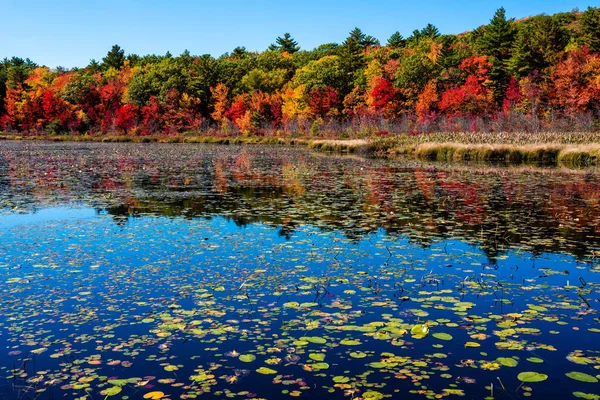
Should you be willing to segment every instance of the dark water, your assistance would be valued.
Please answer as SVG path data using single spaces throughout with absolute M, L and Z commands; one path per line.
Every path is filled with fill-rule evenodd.
M 537 399 L 598 398 L 600 371 L 599 275 L 600 271 L 600 175 L 593 171 L 519 169 L 433 165 L 321 155 L 297 148 L 111 144 L 4 143 L 0 146 L 0 398 L 54 399 L 220 398 L 414 398 Z

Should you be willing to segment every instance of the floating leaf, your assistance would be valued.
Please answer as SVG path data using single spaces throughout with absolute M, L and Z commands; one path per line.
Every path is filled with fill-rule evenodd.
M 109 397 L 117 395 L 120 393 L 121 393 L 122 389 L 120 386 L 112 386 L 112 387 L 105 389 L 100 392 L 101 395 Z
M 340 341 L 340 344 L 350 346 L 356 345 L 360 345 L 361 344 L 360 340 L 350 339 L 344 339 Z
M 426 336 L 429 332 L 429 327 L 425 324 L 420 324 L 412 327 L 410 332 L 413 337 L 418 338 L 422 338 Z
M 350 357 L 360 359 L 367 357 L 367 354 L 362 352 L 352 352 L 348 355 L 350 355 Z
M 566 373 L 565 375 L 570 378 L 581 382 L 593 383 L 597 383 L 598 379 L 595 377 L 591 375 L 585 373 L 573 371 L 573 372 Z
M 335 376 L 332 378 L 335 383 L 346 383 L 350 381 L 350 379 L 349 377 L 341 376 Z
M 384 396 L 382 393 L 370 390 L 364 393 L 362 397 L 366 400 L 379 400 L 384 398 Z
M 527 383 L 541 382 L 546 380 L 549 377 L 545 374 L 543 374 L 535 372 L 523 372 L 519 374 L 518 374 L 517 378 L 521 381 Z
M 324 362 L 318 362 L 320 363 L 316 363 L 312 364 L 312 368 L 315 370 L 325 370 L 329 368 L 329 364 Z
M 595 394 L 591 394 L 580 392 L 575 392 L 572 394 L 576 397 L 581 398 L 588 400 L 600 400 L 600 395 Z
M 301 340 L 316 344 L 324 344 L 328 341 L 324 338 L 320 337 L 302 337 Z
M 115 386 L 124 386 L 128 384 L 128 381 L 125 379 L 115 379 L 111 380 L 108 380 L 108 383 Z
M 529 357 L 531 358 L 527 358 L 527 361 L 534 363 L 543 363 L 544 361 L 543 359 L 535 357 Z
M 255 356 L 251 354 L 244 354 L 239 356 L 239 360 L 247 363 L 252 362 L 256 360 L 256 356 Z
M 518 361 L 513 358 L 500 357 L 496 360 L 502 365 L 508 367 L 515 367 L 518 365 Z
M 142 397 L 145 399 L 157 400 L 161 399 L 165 397 L 165 394 L 162 392 L 158 391 L 154 391 L 146 394 Z
M 276 374 L 278 372 L 274 370 L 266 367 L 260 367 L 255 371 L 261 374 L 268 375 Z
M 453 337 L 449 334 L 441 332 L 437 332 L 432 334 L 433 337 L 438 339 L 440 340 L 449 341 L 453 339 Z M 411 332 L 412 334 L 412 329 Z

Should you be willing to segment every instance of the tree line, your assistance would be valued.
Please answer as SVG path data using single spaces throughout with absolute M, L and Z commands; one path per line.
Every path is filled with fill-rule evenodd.
M 517 20 L 507 18 L 504 8 L 498 9 L 488 24 L 462 34 L 442 34 L 431 24 L 405 38 L 397 31 L 384 43 L 357 28 L 351 31 L 343 43 L 326 43 L 312 50 L 303 50 L 288 32 L 262 52 L 250 52 L 241 46 L 217 58 L 207 55 L 195 56 L 186 51 L 180 56 L 127 54 L 116 44 L 101 61 L 92 60 L 85 68 L 46 68 L 28 59 L 6 58 L 0 62 L 0 128 L 3 132 L 142 135 L 199 132 L 227 135 L 282 135 L 327 133 L 338 135 L 384 134 L 395 130 L 410 133 L 433 131 L 484 130 L 501 131 L 559 129 L 572 130 L 592 130 L 597 128 L 600 115 L 600 8 L 591 7 L 586 10 L 535 16 Z

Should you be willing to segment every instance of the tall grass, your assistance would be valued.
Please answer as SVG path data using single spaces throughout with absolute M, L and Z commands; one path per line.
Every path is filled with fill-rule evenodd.
M 452 143 L 425 143 L 417 146 L 414 151 L 414 155 L 420 159 L 435 161 L 453 161 L 504 162 L 513 164 L 524 163 L 553 164 L 578 167 L 582 166 L 597 165 L 600 161 L 600 145 L 595 144 L 583 145 L 552 144 L 544 145 L 492 145 Z

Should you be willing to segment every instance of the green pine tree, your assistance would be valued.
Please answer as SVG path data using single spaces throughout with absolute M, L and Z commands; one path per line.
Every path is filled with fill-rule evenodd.
M 427 26 L 420 31 L 420 35 L 421 37 L 430 38 L 434 39 L 440 36 L 440 33 L 437 27 L 436 27 L 430 23 Z
M 279 37 L 276 39 L 276 43 L 269 46 L 269 50 L 278 50 L 292 54 L 300 50 L 300 47 L 296 41 L 292 37 L 289 33 L 285 33 L 283 37 Z
M 370 46 L 376 46 L 380 45 L 379 40 L 372 36 L 364 34 L 360 28 L 356 27 L 349 33 L 349 37 L 356 41 L 363 49 Z
M 118 69 L 122 68 L 124 64 L 126 59 L 124 54 L 124 50 L 120 48 L 120 46 L 115 44 L 103 59 L 103 64 L 105 68 L 113 68 Z
M 340 67 L 343 72 L 344 81 L 341 87 L 340 95 L 344 96 L 351 92 L 354 85 L 354 81 L 365 66 L 364 49 L 354 37 L 350 36 L 345 41 L 341 47 L 339 52 L 340 62 Z
M 387 42 L 387 46 L 393 49 L 399 49 L 405 47 L 406 43 L 406 41 L 403 37 L 399 32 L 395 32 L 395 33 L 391 35 Z
M 591 51 L 596 53 L 600 53 L 600 8 L 596 7 L 590 7 L 583 13 L 582 13 L 580 22 L 581 30 L 584 36 L 584 43 L 588 46 Z
M 515 38 L 515 33 L 514 19 L 507 19 L 505 9 L 500 7 L 496 12 L 494 16 L 486 27 L 480 39 L 478 44 L 482 52 L 489 57 L 492 67 L 490 74 L 492 80 L 494 84 L 494 97 L 499 103 L 502 99 L 506 88 L 510 79 L 507 63 L 511 56 L 511 50 L 513 46 Z
M 519 25 L 511 57 L 507 62 L 507 66 L 510 73 L 516 77 L 522 77 L 536 70 L 540 72 L 549 66 L 558 59 L 568 42 L 568 33 L 550 16 L 540 15 L 523 22 Z

